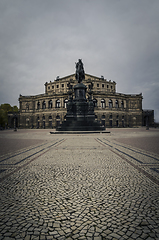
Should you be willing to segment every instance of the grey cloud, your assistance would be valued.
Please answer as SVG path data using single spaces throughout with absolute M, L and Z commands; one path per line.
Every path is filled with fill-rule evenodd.
M 30 0 L 26 1 L 22 0 L 1 0 L 0 5 L 0 33 L 1 37 L 0 48 L 0 80 L 1 84 L 0 95 L 0 103 L 7 102 L 13 104 L 17 104 L 17 98 L 20 93 L 24 95 L 44 93 L 44 82 L 56 79 L 57 75 L 63 76 L 71 74 L 75 71 L 75 62 L 78 58 L 82 58 L 86 72 L 97 76 L 104 75 L 106 79 L 111 79 L 117 82 L 117 91 L 127 93 L 138 93 L 142 92 L 144 97 L 143 103 L 143 107 L 155 109 L 155 118 L 159 121 L 158 105 L 157 105 L 159 88 L 158 84 L 159 69 L 158 71 L 159 59 L 159 33 L 158 29 L 159 15 L 159 4 L 158 0 L 129 0 L 98 0 L 67 0 Z

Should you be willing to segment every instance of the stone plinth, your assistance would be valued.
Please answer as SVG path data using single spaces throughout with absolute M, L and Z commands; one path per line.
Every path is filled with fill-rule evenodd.
M 91 93 L 88 101 L 86 98 L 86 91 L 87 87 L 82 83 L 78 83 L 74 88 L 74 92 L 75 98 L 73 99 L 70 92 L 70 95 L 69 100 L 67 104 L 67 108 L 66 121 L 63 122 L 62 125 L 57 128 L 58 131 L 101 131 L 105 129 L 105 128 L 101 126 L 99 122 L 95 121 L 94 107 L 92 98 L 91 97 Z

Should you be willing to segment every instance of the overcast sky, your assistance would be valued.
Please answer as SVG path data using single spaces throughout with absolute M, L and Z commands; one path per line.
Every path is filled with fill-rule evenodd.
M 44 93 L 44 83 L 55 80 L 57 76 L 63 77 L 71 74 L 75 72 L 75 63 L 80 57 L 83 60 L 85 72 L 98 77 L 102 75 L 107 79 L 117 82 L 117 92 L 128 94 L 143 93 L 143 109 L 155 109 L 155 120 L 159 122 L 159 0 L 0 0 L 0 103 L 8 103 L 19 106 L 18 101 L 19 94 L 26 95 L 33 95 Z

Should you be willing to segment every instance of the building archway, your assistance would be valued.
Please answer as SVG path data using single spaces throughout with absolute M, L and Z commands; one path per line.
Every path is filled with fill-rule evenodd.
M 39 129 L 40 125 L 40 120 L 38 115 L 37 117 L 37 129 Z
M 60 116 L 58 114 L 56 117 L 56 127 L 60 126 Z
M 26 119 L 26 128 L 29 128 L 30 126 L 30 120 L 28 116 Z
M 19 126 L 18 125 L 18 117 L 17 116 L 13 116 L 11 119 L 11 123 L 10 127 L 13 128 L 17 127 L 16 128 Z
M 125 123 L 124 114 L 122 117 L 122 127 L 125 127 Z
M 44 114 L 42 120 L 43 118 L 43 127 L 45 130 L 45 117 Z
M 109 126 L 112 127 L 112 113 L 109 118 Z
M 52 116 L 50 114 L 49 119 L 49 128 L 52 128 Z
M 101 119 L 102 125 L 103 126 L 105 127 L 105 115 L 103 114 Z

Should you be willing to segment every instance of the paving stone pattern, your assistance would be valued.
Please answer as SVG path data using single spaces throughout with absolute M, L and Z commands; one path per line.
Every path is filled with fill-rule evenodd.
M 44 142 L 36 145 L 25 148 L 13 153 L 2 155 L 0 159 L 0 165 L 1 169 L 0 176 L 0 239 L 10 240 L 11 239 L 23 239 L 28 240 L 37 239 L 41 240 L 46 239 L 92 239 L 96 240 L 119 239 L 141 240 L 159 239 L 159 174 L 157 170 L 159 167 L 159 155 L 147 152 L 116 141 L 109 135 L 98 134 L 78 135 L 64 135 L 48 136 L 43 134 Z

